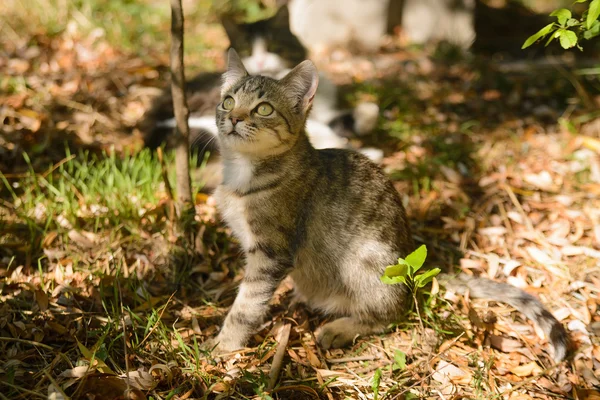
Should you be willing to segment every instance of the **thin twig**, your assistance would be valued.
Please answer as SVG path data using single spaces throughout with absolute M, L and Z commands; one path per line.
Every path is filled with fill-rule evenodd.
M 33 345 L 31 346 L 41 347 L 48 350 L 52 351 L 56 350 L 54 348 L 48 345 L 39 342 L 22 339 L 16 338 L 4 337 L 0 337 L 0 341 L 9 342 L 15 342 L 19 343 Z
M 56 102 L 63 106 L 71 108 L 89 114 L 93 115 L 95 121 L 97 121 L 109 128 L 114 129 L 115 125 L 111 119 L 104 115 L 94 110 L 91 106 L 84 104 L 71 100 L 58 97 L 55 98 Z
M 378 360 L 380 357 L 372 355 L 364 355 L 366 356 L 347 357 L 330 359 L 332 358 L 326 358 L 327 362 L 332 363 L 344 363 L 348 362 L 365 361 Z
M 47 398 L 47 396 L 18 386 L 9 383 L 4 381 L 0 380 L 0 384 L 2 384 L 9 387 L 27 394 L 36 396 L 40 398 L 45 399 Z
M 76 157 L 77 156 L 73 154 L 63 159 L 57 163 L 53 165 L 50 169 L 43 173 L 42 173 L 38 175 L 44 178 L 45 178 L 51 173 L 61 166 L 62 165 L 70 161 Z M 30 172 L 26 172 L 24 173 L 23 173 L 4 174 L 5 177 L 9 179 L 18 179 L 25 178 L 29 176 L 30 176 Z
M 162 319 L 162 316 L 167 307 L 169 303 L 172 299 L 176 292 L 173 292 L 173 293 L 169 298 L 161 311 L 157 320 L 151 329 L 146 335 L 143 339 L 137 346 L 139 349 L 150 336 L 154 331 Z
M 122 318 L 121 319 L 123 330 L 123 342 L 124 348 L 125 368 L 127 391 L 129 394 L 131 390 L 130 384 L 129 369 L 129 364 L 127 346 L 127 338 L 125 318 L 125 314 L 123 304 L 122 292 L 120 283 L 117 279 L 117 285 L 118 289 L 120 306 L 121 310 L 121 314 Z
M 286 391 L 298 392 L 299 391 L 307 393 L 310 393 L 314 398 L 319 399 L 319 395 L 318 394 L 312 387 L 304 385 L 292 385 L 288 386 L 283 386 L 273 390 L 272 393 L 276 393 Z
M 45 178 L 50 174 L 60 167 L 62 165 L 72 160 L 77 156 L 73 154 L 63 159 L 54 165 L 47 171 L 41 175 L 44 179 Z
M 43 370 L 44 375 L 49 379 L 51 383 L 59 392 L 63 397 L 65 400 L 69 400 L 70 398 L 71 397 L 67 396 L 60 386 L 52 377 L 46 370 Z
M 559 73 L 561 73 L 573 86 L 579 95 L 583 102 L 586 109 L 591 110 L 595 109 L 594 103 L 589 94 L 578 80 L 577 76 L 570 72 L 566 69 L 559 63 L 555 63 L 554 66 Z
M 291 328 L 291 324 L 285 324 L 282 328 L 279 334 L 277 339 L 278 343 L 276 352 L 273 358 L 273 360 L 269 374 L 268 390 L 272 390 L 276 383 L 280 372 L 282 367 L 283 360 L 289 339 L 290 332 Z
M 164 160 L 164 157 L 163 152 L 161 147 L 157 147 L 157 155 L 161 169 L 161 174 L 165 185 L 165 189 L 170 200 L 173 201 L 174 199 L 173 191 L 172 190 L 169 179 L 166 164 Z
M 167 168 L 164 159 L 163 152 L 160 146 L 157 150 L 157 155 L 161 169 L 161 173 L 169 201 L 169 218 L 170 224 L 169 228 L 170 232 L 170 236 L 174 235 L 173 228 L 174 230 L 175 208 L 175 201 L 173 191 L 169 180 Z

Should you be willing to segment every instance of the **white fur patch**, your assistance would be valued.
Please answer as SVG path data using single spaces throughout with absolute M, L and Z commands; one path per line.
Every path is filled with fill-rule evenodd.
M 219 135 L 218 134 L 218 128 L 217 128 L 215 116 L 203 116 L 199 117 L 190 117 L 188 120 L 188 125 L 190 129 L 202 129 L 210 133 L 215 136 Z M 162 128 L 176 128 L 176 122 L 174 118 L 169 119 L 157 122 L 157 127 Z
M 380 149 L 369 147 L 365 148 L 362 148 L 358 151 L 367 157 L 372 161 L 377 164 L 381 164 L 382 160 L 383 162 L 384 155 L 383 151 Z
M 278 71 L 286 68 L 286 62 L 278 55 L 276 53 L 268 52 L 266 46 L 266 41 L 262 38 L 257 38 L 252 45 L 252 55 L 243 59 L 243 62 L 248 72 L 253 75 L 259 75 L 269 71 Z
M 237 190 L 244 191 L 248 189 L 253 175 L 253 170 L 254 168 L 250 159 L 238 154 L 237 155 L 223 159 L 223 181 L 225 186 L 229 189 L 235 191 Z
M 318 149 L 331 148 L 345 148 L 347 144 L 347 140 L 336 135 L 332 129 L 327 125 L 316 120 L 308 119 L 306 125 L 307 133 L 313 146 Z
M 248 249 L 253 246 L 255 239 L 253 234 L 244 216 L 246 215 L 246 203 L 245 199 L 229 194 L 227 188 L 219 186 L 215 192 L 214 196 L 216 201 L 217 206 L 223 218 L 241 243 L 244 249 Z

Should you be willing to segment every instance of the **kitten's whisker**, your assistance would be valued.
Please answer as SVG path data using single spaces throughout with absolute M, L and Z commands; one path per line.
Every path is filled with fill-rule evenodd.
M 200 154 L 204 153 L 205 149 L 215 140 L 216 140 L 216 137 L 211 135 L 213 137 L 205 144 L 200 152 Z

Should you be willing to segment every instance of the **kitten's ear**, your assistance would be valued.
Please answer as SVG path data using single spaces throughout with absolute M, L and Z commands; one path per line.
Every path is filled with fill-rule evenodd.
M 312 104 L 318 85 L 319 78 L 317 69 L 311 61 L 305 60 L 288 73 L 280 82 L 287 88 L 286 93 L 291 96 L 294 101 L 299 101 L 299 104 L 303 112 L 306 113 Z
M 242 79 L 249 75 L 243 64 L 239 56 L 236 51 L 231 47 L 228 52 L 228 62 L 227 71 L 223 75 L 222 79 L 221 94 L 223 95 L 230 89 L 238 82 Z

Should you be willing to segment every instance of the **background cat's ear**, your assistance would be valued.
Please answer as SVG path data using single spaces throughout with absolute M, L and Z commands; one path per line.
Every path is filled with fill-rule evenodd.
M 314 98 L 318 85 L 319 79 L 318 72 L 314 64 L 310 60 L 305 60 L 288 73 L 280 82 L 286 87 L 286 94 L 290 95 L 293 100 L 301 102 L 299 104 L 303 112 L 306 113 L 310 107 Z
M 289 19 L 290 21 L 289 10 L 287 4 L 285 4 L 278 9 L 276 13 L 272 18 L 276 25 L 281 26 L 289 26 Z
M 237 38 L 243 35 L 239 26 L 236 22 L 234 18 L 230 15 L 224 14 L 226 15 L 222 15 L 220 19 L 223 26 L 230 41 L 231 45 L 233 45 Z
M 231 47 L 228 52 L 228 62 L 227 71 L 223 75 L 223 80 L 221 88 L 221 94 L 223 95 L 230 89 L 238 82 L 242 79 L 249 75 L 243 64 L 239 56 L 236 51 Z

